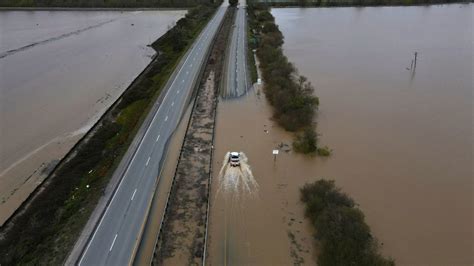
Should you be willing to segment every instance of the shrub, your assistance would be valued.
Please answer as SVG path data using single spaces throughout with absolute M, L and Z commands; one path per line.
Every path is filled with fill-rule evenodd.
M 318 141 L 316 133 L 312 127 L 308 127 L 301 133 L 297 135 L 293 143 L 293 147 L 295 151 L 307 154 L 309 153 L 313 153 L 317 151 L 317 141 Z
M 356 207 L 354 201 L 339 189 L 335 187 L 335 182 L 322 179 L 310 184 L 306 184 L 300 189 L 301 195 L 301 201 L 306 204 L 305 213 L 306 217 L 309 218 L 316 231 L 315 238 L 321 243 L 321 247 L 317 261 L 319 266 L 348 265 L 357 265 L 364 266 L 368 265 L 381 266 L 389 266 L 394 265 L 394 261 L 381 256 L 378 251 L 377 241 L 372 235 L 369 227 L 365 222 L 363 213 Z
M 318 155 L 326 157 L 331 155 L 332 151 L 328 148 L 330 147 L 324 146 L 326 147 L 318 148 L 317 151 Z

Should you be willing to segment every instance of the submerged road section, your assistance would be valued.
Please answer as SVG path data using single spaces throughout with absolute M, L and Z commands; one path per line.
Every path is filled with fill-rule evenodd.
M 135 249 L 139 242 L 140 234 L 161 166 L 161 161 L 164 156 L 167 141 L 177 126 L 201 71 L 202 66 L 215 35 L 221 23 L 227 7 L 223 5 L 219 9 L 181 61 L 165 88 L 166 93 L 161 104 L 155 113 L 150 113 L 151 121 L 133 156 L 125 169 L 117 169 L 117 171 L 124 171 L 120 182 L 94 231 L 77 262 L 78 265 L 126 265 L 130 263 Z
M 242 1 L 242 5 L 238 7 L 235 20 L 235 23 L 233 27 L 229 50 L 227 56 L 227 64 L 226 68 L 227 72 L 225 76 L 225 85 L 222 92 L 224 98 L 232 98 L 244 95 L 249 87 L 249 80 L 247 74 L 247 35 L 246 14 L 245 1 Z

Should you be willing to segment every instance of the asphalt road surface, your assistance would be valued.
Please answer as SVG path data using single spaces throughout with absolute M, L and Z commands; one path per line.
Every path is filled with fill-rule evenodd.
M 249 80 L 247 76 L 247 63 L 246 59 L 247 53 L 247 33 L 245 0 L 238 8 L 230 42 L 230 47 L 227 59 L 227 65 L 226 84 L 223 96 L 225 98 L 232 98 L 244 95 L 249 87 Z
M 185 56 L 182 62 L 177 68 L 168 85 L 169 87 L 161 105 L 156 112 L 125 172 L 110 202 L 78 261 L 78 265 L 127 265 L 131 261 L 134 249 L 139 242 L 139 235 L 156 182 L 160 169 L 160 162 L 164 156 L 167 141 L 177 126 L 196 82 L 207 52 L 225 13 L 226 6 L 221 6 Z

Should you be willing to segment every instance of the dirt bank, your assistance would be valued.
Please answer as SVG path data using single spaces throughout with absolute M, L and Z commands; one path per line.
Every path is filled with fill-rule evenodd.
M 153 265 L 200 264 L 203 258 L 205 239 L 206 223 L 212 156 L 212 150 L 215 120 L 215 111 L 217 104 L 217 91 L 221 80 L 223 65 L 223 59 L 221 55 L 225 52 L 232 17 L 234 13 L 234 9 L 229 9 L 211 50 L 209 59 L 200 84 L 195 104 L 187 130 L 171 191 L 163 224 L 160 233 L 153 261 Z

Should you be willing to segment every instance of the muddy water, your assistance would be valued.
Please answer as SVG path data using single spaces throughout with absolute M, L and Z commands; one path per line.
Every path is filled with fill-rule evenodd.
M 472 157 L 473 133 L 472 5 L 447 5 L 426 7 L 343 8 L 328 9 L 272 9 L 285 38 L 285 52 L 302 73 L 312 81 L 321 100 L 318 124 L 322 144 L 329 146 L 335 151 L 330 158 L 310 158 L 281 151 L 275 162 L 271 151 L 282 143 L 291 144 L 291 136 L 276 126 L 271 120 L 271 112 L 262 95 L 252 92 L 240 100 L 220 102 L 218 108 L 214 169 L 220 169 L 227 151 L 244 151 L 259 188 L 257 198 L 245 198 L 237 205 L 231 205 L 217 193 L 218 183 L 214 182 L 209 235 L 209 264 L 266 265 L 286 265 L 303 260 L 307 264 L 314 263 L 311 227 L 303 217 L 303 207 L 298 198 L 298 190 L 304 183 L 323 178 L 334 179 L 339 186 L 359 203 L 374 234 L 380 240 L 383 253 L 394 258 L 399 265 L 473 265 L 473 180 Z M 416 72 L 405 70 L 410 66 L 414 50 L 419 51 Z M 215 170 L 214 181 L 219 177 Z
M 308 160 L 282 151 L 275 162 L 271 151 L 283 143 L 290 143 L 291 139 L 290 135 L 280 129 L 270 120 L 271 111 L 261 91 L 251 89 L 247 95 L 237 100 L 221 101 L 218 106 L 215 142 L 215 154 L 211 201 L 208 252 L 208 265 L 290 265 L 297 262 L 313 263 L 314 257 L 311 245 L 311 228 L 303 218 L 302 206 L 298 200 L 298 187 L 308 179 L 308 175 L 298 174 L 298 168 L 307 164 L 312 164 L 312 160 Z M 246 156 L 246 166 L 243 170 L 230 169 L 226 164 L 228 151 L 243 151 Z M 247 166 L 251 171 L 251 175 L 244 179 Z
M 0 18 L 0 145 L 0 224 L 5 219 L 45 176 L 49 168 L 54 165 L 90 127 L 104 111 L 123 91 L 132 80 L 150 61 L 154 51 L 147 45 L 164 33 L 177 20 L 184 15 L 184 11 L 0 11 Z
M 331 178 L 359 203 L 376 235 L 384 244 L 383 253 L 392 256 L 401 264 L 473 265 L 473 257 L 473 126 L 473 5 L 456 5 L 422 7 L 344 8 L 328 9 L 277 9 L 271 10 L 285 37 L 285 54 L 315 85 L 322 102 L 318 130 L 322 135 L 321 141 L 334 149 L 334 156 L 325 161 L 317 160 L 295 171 L 302 175 Z M 418 53 L 416 72 L 408 71 L 415 49 Z M 300 25 L 314 25 L 310 30 Z

